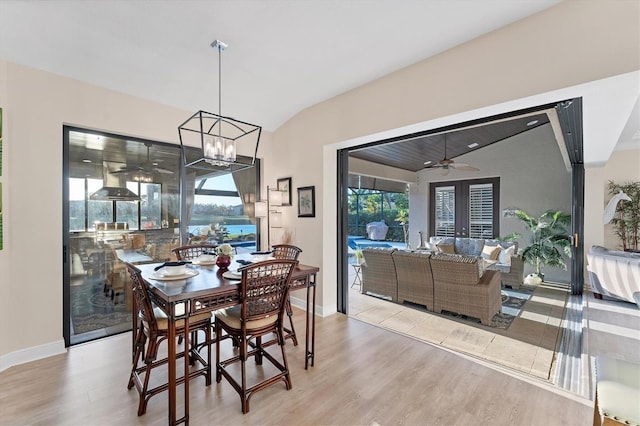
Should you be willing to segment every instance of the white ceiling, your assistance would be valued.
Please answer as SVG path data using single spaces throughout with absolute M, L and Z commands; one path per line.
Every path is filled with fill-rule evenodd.
M 222 54 L 222 114 L 260 125 L 271 132 L 303 109 L 530 15 L 557 4 L 559 0 L 216 0 L 56 0 L 0 0 L 0 58 L 44 70 L 190 111 L 204 110 L 218 113 L 218 54 L 209 44 L 217 38 L 230 45 Z

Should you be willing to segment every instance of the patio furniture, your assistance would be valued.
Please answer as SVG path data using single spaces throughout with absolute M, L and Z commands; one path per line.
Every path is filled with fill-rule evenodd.
M 433 236 L 429 238 L 429 243 L 434 249 L 438 249 L 437 245 L 453 246 L 453 251 L 455 254 L 481 257 L 485 245 L 494 247 L 499 246 L 501 250 L 498 255 L 498 261 L 490 268 L 501 272 L 502 285 L 515 289 L 519 289 L 523 282 L 524 276 L 524 261 L 522 256 L 518 255 L 518 247 L 517 242 L 506 241 L 495 239 L 486 239 L 455 237 L 441 237 Z
M 431 270 L 430 257 L 430 253 L 420 252 L 412 252 L 399 250 L 392 253 L 397 279 L 397 295 L 399 303 L 410 302 L 423 305 L 429 310 L 433 310 L 434 306 L 434 284 Z
M 485 271 L 481 275 L 480 261 L 478 257 L 437 253 L 430 257 L 431 268 L 433 276 L 434 288 L 434 310 L 437 314 L 444 310 L 480 319 L 482 324 L 490 326 L 493 316 L 502 310 L 500 271 Z
M 362 274 L 362 292 L 365 294 L 371 294 L 396 302 L 398 285 L 395 265 L 391 254 L 397 250 L 393 248 L 368 247 L 362 250 L 364 258 L 364 262 L 361 266 Z
M 378 222 L 371 222 L 366 225 L 366 229 L 368 236 L 369 240 L 383 240 L 386 238 L 386 234 L 388 230 L 388 227 L 383 220 Z

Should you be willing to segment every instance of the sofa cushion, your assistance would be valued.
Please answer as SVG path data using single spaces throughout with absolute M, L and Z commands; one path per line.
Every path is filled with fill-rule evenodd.
M 429 238 L 429 242 L 433 244 L 449 244 L 454 245 L 455 243 L 455 237 L 430 236 L 432 237 Z
M 497 246 L 485 246 L 482 250 L 481 257 L 488 260 L 498 260 L 498 257 L 501 251 L 501 247 Z
M 438 252 L 450 254 L 456 254 L 455 249 L 453 244 L 449 244 L 439 243 L 440 244 L 436 244 L 436 249 L 437 247 Z
M 510 246 L 510 247 L 503 249 L 500 250 L 498 258 L 498 264 L 505 265 L 511 265 L 511 258 L 515 253 L 515 246 Z
M 474 256 L 480 256 L 482 252 L 484 245 L 484 240 L 475 238 L 461 238 L 455 238 L 455 242 L 454 245 L 456 254 L 460 254 Z
M 514 247 L 514 254 L 517 254 L 518 250 L 518 245 L 517 241 L 507 241 L 495 239 L 486 239 L 485 242 L 485 246 L 499 246 L 503 249 L 505 249 L 512 246 Z

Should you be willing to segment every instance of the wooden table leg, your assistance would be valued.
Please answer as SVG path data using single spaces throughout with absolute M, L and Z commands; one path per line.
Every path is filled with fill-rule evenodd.
M 189 384 L 190 350 L 189 316 L 190 308 L 189 304 L 185 303 L 185 307 L 184 326 L 184 419 L 184 423 L 187 424 L 189 423 Z M 173 340 L 173 345 L 175 345 L 175 340 Z
M 168 421 L 169 425 L 176 425 L 176 340 L 175 315 L 174 317 L 175 309 L 175 304 L 170 302 L 169 307 L 170 311 L 168 314 L 169 318 L 168 325 L 168 336 L 167 340 L 168 350 Z
M 315 301 L 316 297 L 315 278 L 315 273 L 313 277 L 309 276 L 306 278 L 307 282 L 306 321 L 305 346 L 305 370 L 308 369 L 309 359 L 311 359 L 311 366 L 314 366 L 315 329 Z M 312 302 L 310 301 L 311 293 L 313 291 Z M 309 342 L 310 332 L 311 330 L 311 343 Z M 311 311 L 311 322 L 309 317 Z

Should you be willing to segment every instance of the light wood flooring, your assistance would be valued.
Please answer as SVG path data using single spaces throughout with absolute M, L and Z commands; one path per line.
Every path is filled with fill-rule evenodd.
M 431 424 L 490 425 L 583 425 L 591 422 L 592 402 L 562 391 L 539 380 L 527 380 L 490 367 L 478 361 L 342 315 L 317 319 L 316 366 L 304 371 L 304 349 L 302 345 L 294 347 L 289 340 L 286 347 L 292 372 L 293 388 L 288 392 L 281 383 L 253 395 L 250 414 L 241 414 L 239 396 L 226 381 L 205 388 L 203 377 L 195 379 L 190 388 L 191 424 L 340 425 Z M 13 367 L 0 374 L 0 423 L 10 425 L 36 424 L 51 425 L 97 425 L 164 424 L 167 420 L 166 393 L 151 398 L 146 415 L 136 417 L 138 397 L 136 391 L 126 389 L 130 365 L 130 333 L 119 335 L 73 347 L 65 354 Z M 304 330 L 304 315 L 296 309 L 295 321 L 298 331 Z
M 191 425 L 223 424 L 308 425 L 378 425 L 397 424 L 420 425 L 578 425 L 591 424 L 593 409 L 593 361 L 595 356 L 604 355 L 640 362 L 640 311 L 633 304 L 596 300 L 588 293 L 580 300 L 583 305 L 581 350 L 583 361 L 579 368 L 588 388 L 586 397 L 561 389 L 545 380 L 472 356 L 338 314 L 317 319 L 316 366 L 304 371 L 304 344 L 295 347 L 288 340 L 286 348 L 292 373 L 293 388 L 288 392 L 281 383 L 255 394 L 251 401 L 251 413 L 241 414 L 239 397 L 229 384 L 224 382 L 206 387 L 203 378 L 194 379 L 190 388 Z M 138 398 L 137 391 L 126 389 L 130 366 L 130 332 L 73 347 L 65 354 L 13 367 L 0 373 L 0 425 L 161 425 L 167 422 L 166 392 L 153 397 L 144 416 L 136 417 Z M 294 307 L 296 328 L 302 334 L 304 329 L 304 314 Z M 157 371 L 156 380 L 165 378 L 162 371 Z M 233 351 L 226 341 L 225 353 Z

